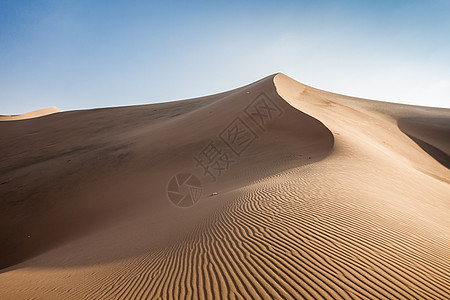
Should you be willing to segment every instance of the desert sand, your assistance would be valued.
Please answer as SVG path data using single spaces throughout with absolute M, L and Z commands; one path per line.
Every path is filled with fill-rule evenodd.
M 20 120 L 34 118 L 43 116 L 55 113 L 62 111 L 55 107 L 48 107 L 50 108 L 46 108 L 26 113 L 19 115 L 0 115 L 0 121 L 5 121 Z
M 304 85 L 280 73 L 226 93 L 188 100 L 137 106 L 61 112 L 40 117 L 0 122 L 0 299 L 6 299 L 391 299 L 450 299 L 450 110 L 389 103 L 362 99 L 330 93 Z

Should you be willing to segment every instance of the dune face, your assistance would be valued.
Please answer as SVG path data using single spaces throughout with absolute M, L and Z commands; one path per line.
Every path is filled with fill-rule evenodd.
M 238 299 L 450 299 L 450 175 L 448 167 L 450 110 L 415 107 L 358 99 L 322 91 L 300 84 L 281 73 L 229 92 L 191 100 L 139 106 L 65 112 L 34 119 L 0 123 L 0 223 L 0 298 L 17 299 L 30 297 L 47 298 Z
M 406 119 L 398 119 L 398 127 L 418 145 L 425 151 L 446 167 L 450 168 L 450 119 Z
M 39 117 L 60 112 L 59 108 L 53 107 L 49 107 L 51 108 L 46 108 L 34 111 L 19 115 L 0 115 L 0 121 L 8 121 L 21 120 Z
M 206 194 L 231 187 L 235 189 L 249 181 L 259 179 L 262 173 L 269 175 L 289 167 L 292 160 L 304 165 L 320 159 L 329 152 L 333 144 L 333 137 L 330 131 L 317 120 L 291 107 L 277 95 L 270 78 L 227 94 L 191 101 L 135 107 L 63 113 L 40 120 L 31 120 L 27 122 L 2 124 L 3 143 L 1 150 L 4 156 L 0 164 L 2 171 L 2 190 L 6 200 L 3 208 L 10 220 L 4 219 L 2 241 L 6 241 L 0 253 L 0 266 L 5 267 L 38 253 L 90 227 L 89 223 L 99 223 L 127 209 L 136 209 L 143 204 L 144 210 L 158 214 L 160 209 L 174 209 L 167 200 L 167 184 L 172 177 L 181 172 L 192 173 L 203 181 L 202 186 Z M 220 167 L 211 163 L 208 170 L 202 167 L 213 156 L 219 158 Z M 23 153 L 17 153 L 17 149 L 29 149 Z M 234 133 L 244 131 L 238 138 Z M 216 148 L 222 154 L 213 153 Z M 256 113 L 255 106 L 262 112 Z M 297 130 L 304 127 L 308 130 Z

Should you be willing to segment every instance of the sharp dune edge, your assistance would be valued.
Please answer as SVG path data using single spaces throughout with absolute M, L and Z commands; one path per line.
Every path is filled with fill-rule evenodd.
M 196 99 L 149 105 L 64 112 L 32 119 L 0 123 L 0 242 L 0 299 L 7 299 L 109 299 L 114 298 L 179 299 L 450 299 L 450 173 L 446 165 L 449 153 L 450 110 L 410 106 L 359 99 L 318 90 L 301 84 L 282 74 L 277 74 L 236 90 Z M 214 182 L 194 160 L 210 141 L 227 150 L 220 138 L 232 122 L 244 122 L 254 134 L 254 140 Z M 202 194 L 197 203 L 189 208 L 176 208 L 167 198 L 168 182 L 180 172 L 190 172 L 201 180 Z M 273 118 L 262 126 L 246 112 L 262 94 L 272 104 Z

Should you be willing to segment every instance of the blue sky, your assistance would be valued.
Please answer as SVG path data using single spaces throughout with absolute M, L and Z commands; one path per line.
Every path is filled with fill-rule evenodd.
M 430 106 L 450 107 L 450 0 L 412 1 L 143 1 L 84 1 L 56 0 L 48 1 L 0 0 L 0 114 L 18 114 L 50 106 L 66 110 L 150 103 L 195 97 L 224 91 L 244 85 L 276 72 L 281 72 L 303 83 L 322 89 L 343 94 L 387 101 Z

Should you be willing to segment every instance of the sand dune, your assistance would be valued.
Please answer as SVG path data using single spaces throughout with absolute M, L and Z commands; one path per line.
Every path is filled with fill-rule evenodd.
M 408 136 L 424 150 L 442 164 L 448 168 L 450 168 L 450 128 L 448 125 L 448 119 L 429 118 L 423 119 L 416 118 L 410 119 L 407 118 L 403 119 L 398 119 L 398 125 L 399 129 Z
M 409 106 L 354 98 L 318 90 L 301 84 L 280 73 L 232 91 L 196 99 L 150 105 L 64 112 L 34 119 L 1 123 L 0 201 L 0 298 L 10 299 L 35 298 L 105 299 L 118 298 L 171 299 L 450 299 L 450 174 L 448 170 L 450 110 Z
M 20 120 L 34 118 L 43 116 L 59 112 L 61 111 L 58 108 L 54 107 L 49 107 L 51 108 L 46 108 L 26 113 L 19 115 L 0 115 L 0 121 L 5 121 Z

